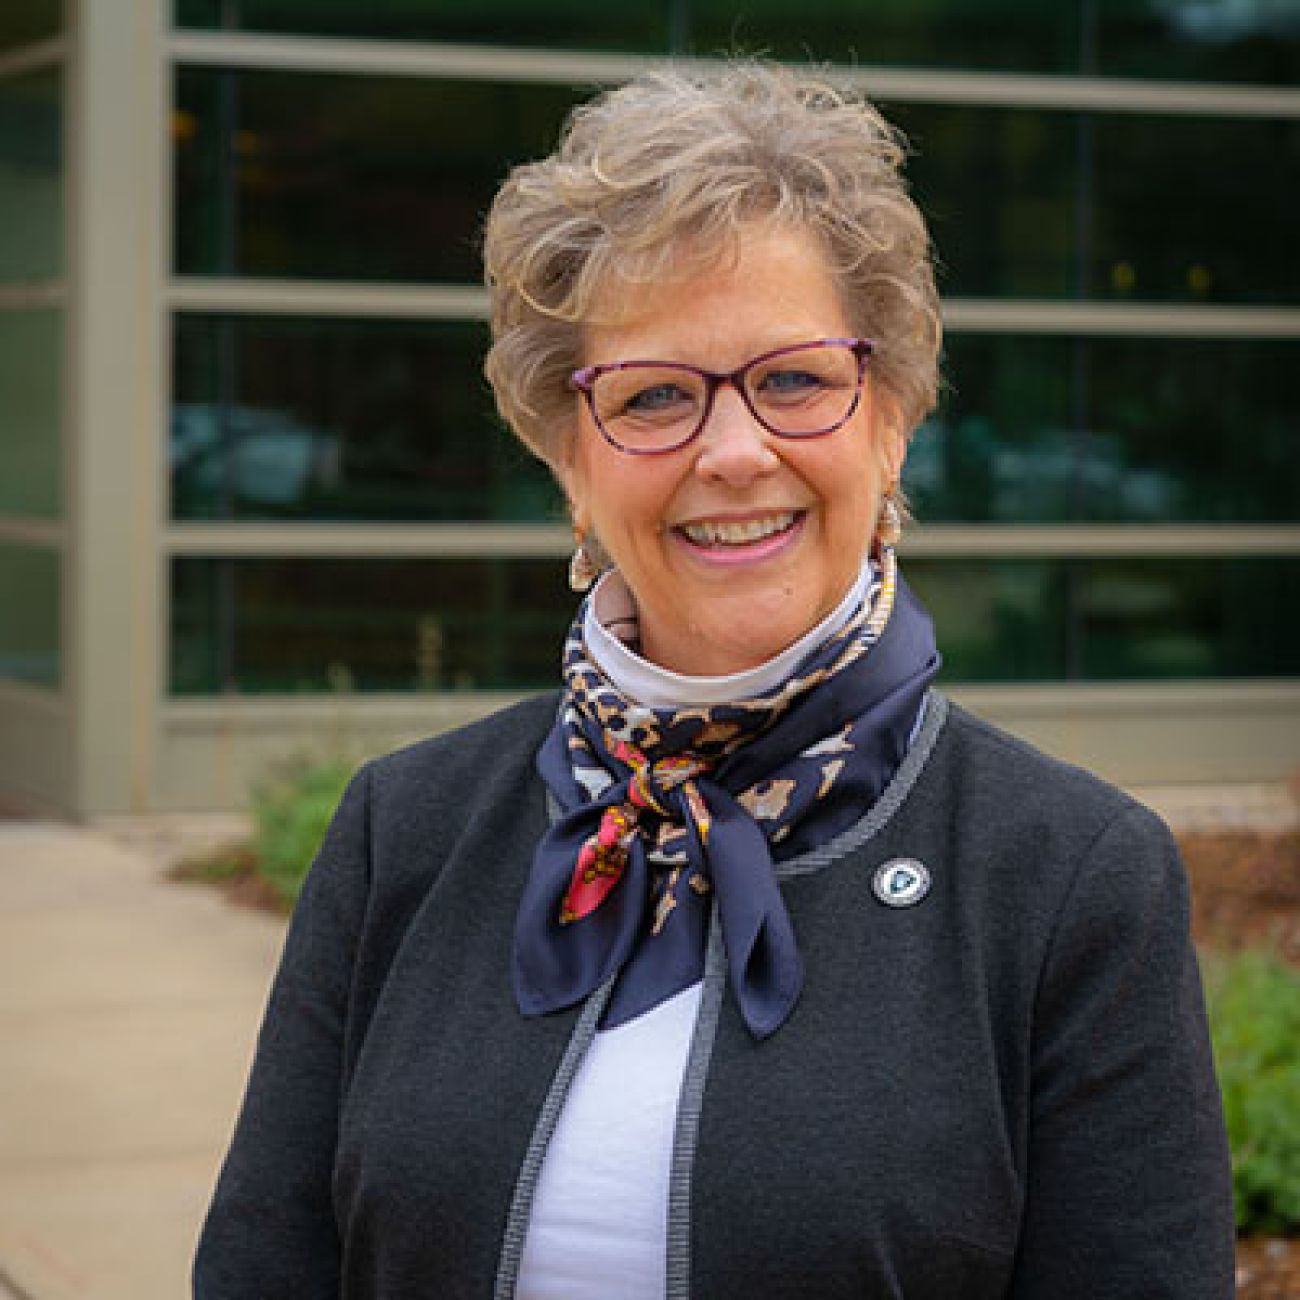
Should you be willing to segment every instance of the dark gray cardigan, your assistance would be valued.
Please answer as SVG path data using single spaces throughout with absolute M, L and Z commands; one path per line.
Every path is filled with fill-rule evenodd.
M 808 968 L 805 991 L 789 1022 L 763 1044 L 749 1037 L 727 991 L 716 933 L 680 1105 L 669 1216 L 668 1296 L 701 1300 L 872 1297 L 918 1300 L 1226 1299 L 1234 1289 L 1228 1160 L 1188 925 L 1186 882 L 1169 834 L 1154 816 L 1107 785 L 1043 756 L 932 695 L 924 724 L 893 784 L 858 826 L 818 852 L 782 865 L 783 890 Z M 551 695 L 366 765 L 346 793 L 297 908 L 266 1016 L 247 1096 L 195 1260 L 195 1295 L 202 1300 L 406 1300 L 512 1296 L 537 1171 L 566 1087 L 597 1024 L 601 995 L 574 1011 L 526 1021 L 517 1014 L 508 977 L 515 906 L 548 812 L 532 759 L 556 707 Z M 892 857 L 920 858 L 933 877 L 929 894 L 914 907 L 886 908 L 871 891 L 873 870 Z

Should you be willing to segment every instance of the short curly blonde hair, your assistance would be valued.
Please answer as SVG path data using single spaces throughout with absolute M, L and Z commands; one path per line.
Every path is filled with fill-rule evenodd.
M 484 368 L 504 420 L 535 453 L 555 468 L 574 415 L 570 373 L 582 364 L 582 331 L 611 287 L 674 277 L 733 252 L 748 223 L 766 220 L 813 232 L 822 242 L 852 330 L 876 341 L 871 370 L 893 398 L 908 433 L 933 409 L 937 393 L 941 325 L 928 231 L 900 173 L 907 149 L 901 136 L 862 95 L 775 65 L 747 61 L 697 67 L 662 67 L 598 97 L 573 111 L 554 155 L 515 168 L 497 194 L 485 224 L 484 250 L 493 340 Z

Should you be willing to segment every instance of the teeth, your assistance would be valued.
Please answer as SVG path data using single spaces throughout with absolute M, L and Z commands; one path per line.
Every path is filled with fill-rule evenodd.
M 701 521 L 682 525 L 682 531 L 691 541 L 701 545 L 741 545 L 757 541 L 790 528 L 795 523 L 796 513 L 791 511 L 746 521 L 726 522 Z

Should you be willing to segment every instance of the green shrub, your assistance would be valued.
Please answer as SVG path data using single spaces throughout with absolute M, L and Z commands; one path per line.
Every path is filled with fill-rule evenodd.
M 1276 1234 L 1300 1232 L 1300 974 L 1267 951 L 1246 951 L 1234 957 L 1207 961 L 1207 990 L 1211 1030 L 1232 1153 L 1235 1212 L 1238 1231 Z
M 251 804 L 254 823 L 253 852 L 256 868 L 286 905 L 294 903 L 333 813 L 356 765 L 352 760 L 338 755 L 322 759 L 298 757 L 278 765 L 254 787 Z

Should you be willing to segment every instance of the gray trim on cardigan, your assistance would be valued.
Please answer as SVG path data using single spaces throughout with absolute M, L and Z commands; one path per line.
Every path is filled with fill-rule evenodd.
M 669 1192 L 666 1255 L 666 1300 L 690 1300 L 690 1276 L 691 1179 L 705 1086 L 727 982 L 727 969 L 718 910 L 715 903 L 711 918 L 702 993 L 682 1086 L 675 1129 Z

